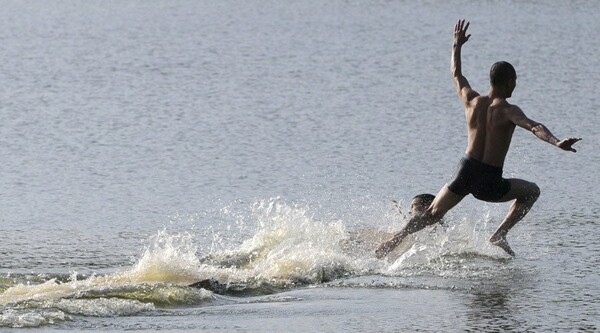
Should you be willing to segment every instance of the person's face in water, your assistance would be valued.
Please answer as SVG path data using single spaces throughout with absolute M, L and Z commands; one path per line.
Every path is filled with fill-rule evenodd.
M 409 213 L 412 216 L 424 213 L 428 207 L 421 199 L 417 198 L 412 200 Z

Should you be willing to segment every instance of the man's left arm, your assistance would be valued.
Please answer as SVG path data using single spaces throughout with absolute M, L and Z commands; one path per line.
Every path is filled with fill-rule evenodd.
M 512 122 L 516 125 L 532 132 L 538 138 L 562 149 L 568 151 L 576 152 L 576 149 L 572 148 L 573 144 L 574 144 L 582 139 L 571 137 L 560 140 L 555 136 L 551 132 L 544 124 L 535 121 L 527 117 L 519 107 L 513 105 L 513 112 L 510 113 Z
M 533 134 L 539 138 L 556 146 L 564 150 L 574 152 L 578 151 L 572 147 L 575 143 L 581 140 L 581 138 L 577 138 L 571 137 L 563 139 L 565 140 L 560 140 L 554 136 L 546 126 L 538 122 L 531 130 Z

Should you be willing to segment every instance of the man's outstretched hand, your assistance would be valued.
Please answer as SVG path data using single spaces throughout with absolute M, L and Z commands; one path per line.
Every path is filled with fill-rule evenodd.
M 456 24 L 454 30 L 454 45 L 457 46 L 461 46 L 466 43 L 469 39 L 471 35 L 467 35 L 466 32 L 468 28 L 470 23 L 468 22 L 467 21 L 465 26 L 465 20 L 463 19 L 464 20 L 459 20 Z
M 577 142 L 581 140 L 581 138 L 574 138 L 570 137 L 572 138 L 567 138 L 557 143 L 557 146 L 562 149 L 568 151 L 576 152 L 576 149 L 572 148 L 573 145 Z

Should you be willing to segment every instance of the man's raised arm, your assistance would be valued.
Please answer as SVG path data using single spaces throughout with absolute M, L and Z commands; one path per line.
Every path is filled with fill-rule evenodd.
M 457 22 L 454 29 L 454 38 L 452 47 L 451 66 L 451 71 L 455 87 L 459 96 L 464 104 L 468 104 L 471 100 L 480 95 L 473 90 L 472 90 L 466 78 L 462 75 L 461 60 L 461 46 L 467 42 L 471 35 L 465 35 L 470 23 L 463 20 Z

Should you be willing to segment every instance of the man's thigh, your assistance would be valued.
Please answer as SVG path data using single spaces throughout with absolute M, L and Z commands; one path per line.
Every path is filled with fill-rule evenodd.
M 517 199 L 524 199 L 535 196 L 539 196 L 540 191 L 538 186 L 535 183 L 520 179 L 513 178 L 511 179 L 507 179 L 511 185 L 510 190 L 501 198 L 492 202 L 504 202 L 511 201 Z
M 446 184 L 439 192 L 436 196 L 429 210 L 434 217 L 441 219 L 446 213 L 460 202 L 466 195 L 460 195 L 452 192 Z

